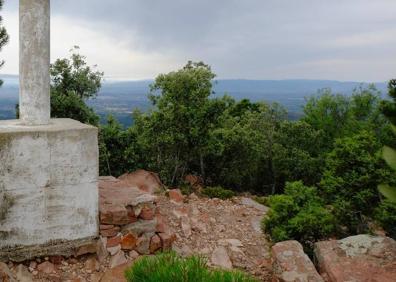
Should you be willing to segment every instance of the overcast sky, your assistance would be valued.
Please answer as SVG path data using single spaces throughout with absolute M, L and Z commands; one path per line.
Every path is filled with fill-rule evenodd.
M 210 65 L 220 78 L 273 79 L 297 79 L 301 78 L 367 81 L 384 81 L 396 76 L 396 0 L 166 0 L 51 0 L 51 44 L 52 60 L 68 55 L 68 50 L 75 45 L 79 45 L 91 64 L 97 64 L 107 77 L 118 79 L 142 79 L 153 78 L 158 74 L 179 68 L 189 60 L 202 60 Z M 10 42 L 0 54 L 7 64 L 0 70 L 2 74 L 18 74 L 18 0 L 5 0 L 4 9 L 1 13 L 11 38 Z

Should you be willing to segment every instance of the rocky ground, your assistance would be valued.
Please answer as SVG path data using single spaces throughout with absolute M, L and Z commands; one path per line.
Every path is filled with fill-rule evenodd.
M 245 270 L 263 281 L 271 281 L 270 245 L 260 230 L 260 221 L 267 208 L 258 204 L 249 198 L 237 197 L 230 200 L 199 198 L 193 194 L 184 199 L 177 191 L 170 193 L 170 198 L 166 196 L 159 196 L 157 203 L 164 220 L 171 231 L 175 232 L 177 239 L 172 248 L 181 255 L 200 254 L 206 257 L 210 265 Z M 0 265 L 0 274 L 6 267 L 21 281 L 25 282 L 36 281 L 59 281 L 82 282 L 88 281 L 97 282 L 110 282 L 124 281 L 123 272 L 127 266 L 131 265 L 138 255 L 135 251 L 129 251 L 120 259 L 124 264 L 112 268 L 110 267 L 118 264 L 114 256 L 110 256 L 100 263 L 95 255 L 88 255 L 76 258 L 49 257 L 40 259 L 22 264 L 16 264 Z
M 199 198 L 193 194 L 183 201 L 170 201 L 164 197 L 160 198 L 159 205 L 162 214 L 167 214 L 168 225 L 176 233 L 177 239 L 174 244 L 173 249 L 181 255 L 200 254 L 206 257 L 210 265 L 217 266 L 230 269 L 235 268 L 243 270 L 252 274 L 263 281 L 270 281 L 271 274 L 270 259 L 270 246 L 260 228 L 261 219 L 267 208 L 248 198 L 238 197 L 228 200 Z

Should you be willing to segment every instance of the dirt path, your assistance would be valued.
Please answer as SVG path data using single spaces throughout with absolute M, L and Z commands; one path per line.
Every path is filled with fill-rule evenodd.
M 247 271 L 263 281 L 271 281 L 270 252 L 269 244 L 262 232 L 260 228 L 260 222 L 267 209 L 266 207 L 259 204 L 248 198 L 237 197 L 230 200 L 226 200 L 199 198 L 195 196 L 190 196 L 182 203 L 174 203 L 164 196 L 160 198 L 158 206 L 160 207 L 161 214 L 166 215 L 166 219 L 170 228 L 176 233 L 177 239 L 174 245 L 174 250 L 182 255 L 199 254 L 207 257 L 209 264 L 235 268 Z

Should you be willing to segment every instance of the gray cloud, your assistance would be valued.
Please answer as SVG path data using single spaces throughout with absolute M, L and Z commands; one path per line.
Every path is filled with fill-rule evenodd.
M 182 62 L 188 59 L 203 60 L 212 65 L 220 77 L 247 78 L 312 78 L 370 80 L 385 80 L 395 75 L 396 57 L 394 50 L 396 43 L 396 1 L 392 0 L 222 0 L 171 0 L 167 1 L 153 0 L 120 0 L 104 1 L 92 0 L 76 1 L 52 0 L 52 11 L 54 16 L 65 17 L 89 28 L 104 33 L 115 42 L 122 41 L 132 49 L 148 53 L 153 52 L 176 57 Z M 16 1 L 9 0 L 8 9 L 16 9 Z

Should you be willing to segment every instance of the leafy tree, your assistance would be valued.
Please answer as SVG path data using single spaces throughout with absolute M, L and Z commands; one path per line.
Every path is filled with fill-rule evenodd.
M 204 157 L 210 128 L 215 118 L 210 110 L 209 97 L 212 93 L 212 80 L 215 76 L 208 65 L 201 62 L 188 62 L 182 69 L 166 74 L 159 75 L 151 86 L 151 93 L 150 98 L 155 109 L 148 115 L 139 113 L 135 114 L 136 123 L 142 135 L 140 141 L 149 153 L 153 167 L 160 172 L 166 183 L 173 183 L 187 172 L 191 171 L 191 160 L 199 159 L 200 174 L 205 175 L 205 168 Z
M 285 181 L 296 181 L 300 180 L 309 185 L 315 185 L 320 181 L 322 174 L 323 166 L 321 165 L 324 158 L 323 153 L 323 149 L 325 142 L 325 133 L 321 130 L 317 130 L 307 123 L 302 121 L 293 122 L 287 121 L 281 122 L 281 124 L 276 134 L 276 142 L 274 150 L 274 164 L 277 181 L 280 189 Z
M 58 59 L 50 66 L 51 82 L 51 115 L 55 118 L 71 118 L 88 124 L 98 125 L 99 121 L 99 118 L 93 110 L 86 105 L 86 100 L 96 96 L 100 89 L 103 77 L 103 73 L 92 69 L 91 67 L 87 66 L 86 59 L 87 58 L 77 53 L 79 47 L 74 47 L 71 51 L 70 59 L 66 58 L 62 59 Z
M 73 94 L 82 99 L 88 99 L 96 96 L 100 89 L 104 73 L 99 71 L 95 70 L 96 66 L 92 67 L 88 66 L 86 61 L 86 57 L 78 53 L 79 47 L 75 45 L 70 51 L 71 53 L 70 58 L 57 59 L 50 67 L 51 81 L 51 90 L 57 93 L 61 93 L 63 95 Z
M 381 145 L 372 133 L 363 130 L 362 132 L 351 137 L 340 138 L 335 141 L 334 149 L 328 155 L 326 161 L 326 169 L 320 184 L 321 189 L 324 194 L 325 200 L 334 207 L 334 213 L 340 225 L 345 226 L 347 234 L 354 234 L 367 231 L 367 217 L 371 216 L 374 208 L 378 205 L 380 199 L 376 184 L 390 177 L 390 172 L 385 169 L 378 152 Z
M 392 124 L 392 128 L 395 134 L 396 132 L 396 79 L 390 81 L 388 85 L 389 95 L 393 101 L 383 101 L 381 106 L 384 114 L 390 121 Z M 396 170 L 396 151 L 390 147 L 384 145 L 383 152 L 383 157 L 384 159 L 391 169 Z M 396 187 L 393 187 L 388 184 L 380 184 L 379 187 L 380 192 L 391 201 L 396 203 Z
M 3 46 L 7 44 L 9 40 L 9 36 L 5 28 L 2 24 L 2 18 L 0 14 L 0 51 L 2 50 Z M 0 11 L 1 11 L 3 6 L 4 0 L 0 0 Z M 0 60 L 0 68 L 5 64 L 4 60 Z M 3 82 L 0 78 L 0 88 L 3 83 Z
M 135 170 L 140 168 L 139 161 L 141 158 L 141 150 L 138 145 L 136 132 L 133 127 L 128 129 L 123 129 L 119 122 L 112 116 L 108 116 L 107 124 L 100 126 L 99 138 L 100 154 L 99 160 L 100 164 L 100 175 L 109 175 L 118 176 L 126 172 Z

